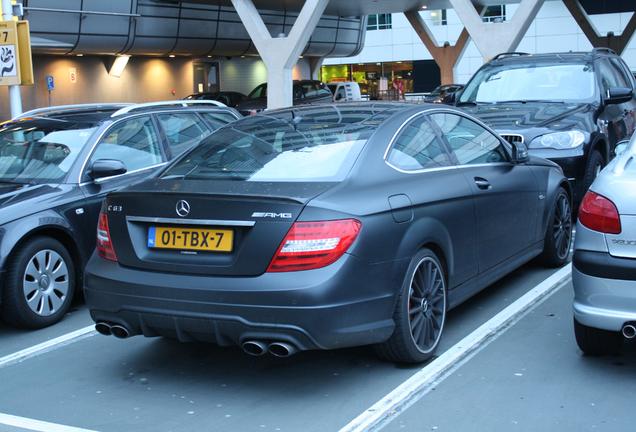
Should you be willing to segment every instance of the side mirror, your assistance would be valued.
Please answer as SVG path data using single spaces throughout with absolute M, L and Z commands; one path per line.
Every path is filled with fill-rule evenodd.
M 619 142 L 618 142 L 615 148 L 615 155 L 618 156 L 619 156 L 624 153 L 628 146 L 630 142 L 629 140 L 623 140 Z
M 615 88 L 610 88 L 607 93 L 605 100 L 605 104 L 620 104 L 628 102 L 633 98 L 634 94 L 632 89 L 623 87 L 617 87 Z
M 118 175 L 125 174 L 127 171 L 126 167 L 122 161 L 113 159 L 98 159 L 92 163 L 88 174 L 93 180 Z
M 512 149 L 512 161 L 517 164 L 525 163 L 529 160 L 528 147 L 523 143 L 519 142 L 517 143 L 511 143 Z

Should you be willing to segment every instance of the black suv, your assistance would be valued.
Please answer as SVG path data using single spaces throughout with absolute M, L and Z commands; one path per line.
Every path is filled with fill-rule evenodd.
M 235 120 L 240 116 L 236 110 L 212 103 L 184 101 L 135 105 L 114 104 L 55 107 L 31 111 L 3 125 L 0 132 L 0 316 L 8 323 L 19 327 L 40 328 L 57 322 L 67 312 L 77 287 L 81 287 L 83 267 L 95 247 L 95 235 L 102 199 L 106 194 L 145 178 L 219 127 Z
M 628 67 L 619 56 L 609 49 L 596 49 L 591 52 L 576 52 L 541 54 L 510 53 L 500 54 L 477 71 L 456 99 L 456 105 L 477 116 L 494 128 L 508 141 L 526 144 L 531 155 L 547 158 L 559 164 L 574 187 L 577 204 L 598 173 L 614 156 L 615 147 L 618 142 L 631 136 L 636 128 L 636 99 L 634 95 L 635 81 Z
M 299 81 L 293 81 L 293 106 L 299 105 L 317 103 L 331 103 L 333 100 L 333 95 L 329 89 L 324 83 L 314 80 L 301 80 Z M 267 108 L 267 83 L 262 83 L 249 93 L 245 101 L 238 105 L 237 109 L 244 115 L 251 115 L 262 111 Z

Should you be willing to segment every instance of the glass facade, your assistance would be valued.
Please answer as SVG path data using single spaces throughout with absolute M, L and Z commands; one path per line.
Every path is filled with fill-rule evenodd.
M 413 80 L 413 62 L 404 61 L 403 62 L 366 63 L 360 64 L 338 65 L 323 66 L 321 70 L 321 78 L 323 82 L 332 82 L 353 81 L 359 83 L 362 94 L 367 96 L 373 100 L 386 99 L 395 100 L 403 96 L 403 94 L 413 92 L 414 83 Z

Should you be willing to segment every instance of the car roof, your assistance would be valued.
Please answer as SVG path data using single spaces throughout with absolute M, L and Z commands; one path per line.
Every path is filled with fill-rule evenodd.
M 533 54 L 513 52 L 511 53 L 502 53 L 498 55 L 488 63 L 488 65 L 509 64 L 520 64 L 544 62 L 590 62 L 603 57 L 617 57 L 616 53 L 610 49 L 600 48 L 591 51 L 583 52 L 577 52 L 573 51 L 565 52 L 545 53 Z
M 442 107 L 438 104 L 408 102 L 406 101 L 397 102 L 393 101 L 387 101 L 365 102 L 354 101 L 351 102 L 315 104 L 301 105 L 262 112 L 254 116 L 244 117 L 248 119 L 256 117 L 286 117 L 299 118 L 310 113 L 314 114 L 318 118 L 322 117 L 327 121 L 328 115 L 332 113 L 339 115 L 359 116 L 359 120 L 355 121 L 348 120 L 352 123 L 364 123 L 373 119 L 374 122 L 382 123 L 395 115 L 411 111 L 421 111 L 429 109 L 450 109 L 460 111 L 452 107 L 444 106 Z
M 96 126 L 100 123 L 110 119 L 121 109 L 135 107 L 135 104 L 109 104 L 97 106 L 93 108 L 85 107 L 66 107 L 62 106 L 57 109 L 53 107 L 49 110 L 44 110 L 40 112 L 34 111 L 33 115 L 29 115 L 29 113 L 4 123 L 3 126 L 10 125 L 23 124 L 26 122 L 33 122 L 41 124 L 46 121 L 67 122 L 63 127 L 60 122 L 61 128 L 74 126 L 75 127 L 92 127 Z M 140 104 L 139 107 L 118 117 L 123 118 L 129 115 L 159 111 L 163 112 L 170 111 L 187 111 L 218 110 L 236 112 L 231 108 L 204 104 L 187 106 L 173 105 L 147 106 Z

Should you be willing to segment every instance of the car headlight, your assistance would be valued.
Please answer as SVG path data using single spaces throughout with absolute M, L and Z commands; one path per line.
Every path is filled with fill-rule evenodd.
M 570 131 L 549 133 L 538 137 L 531 141 L 529 148 L 539 149 L 540 148 L 550 148 L 559 150 L 576 148 L 581 146 L 585 141 L 585 133 L 576 130 Z

